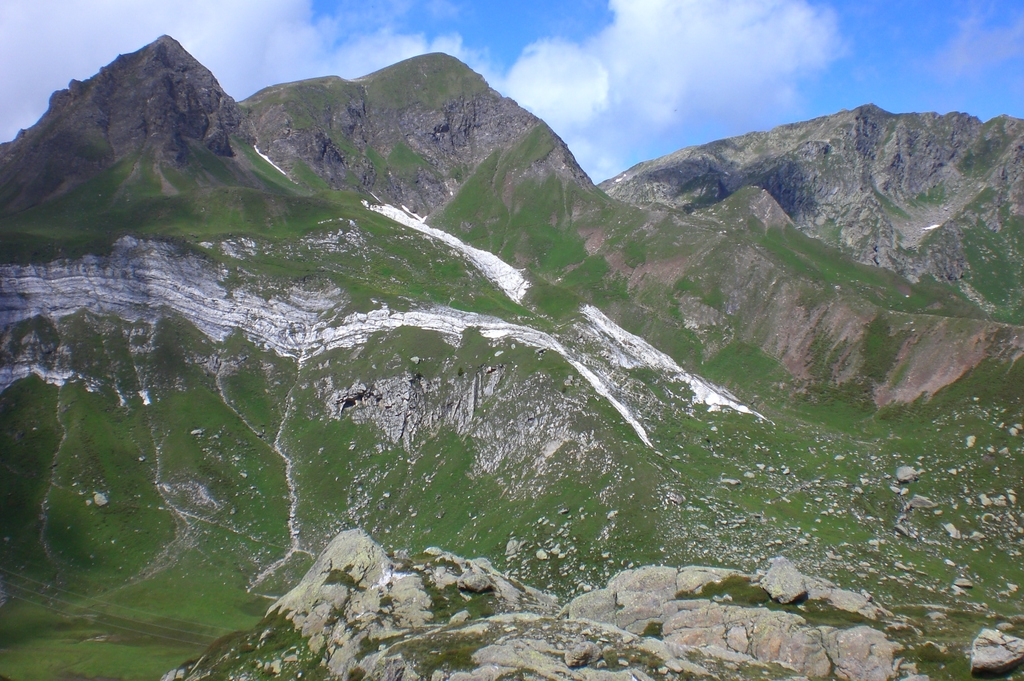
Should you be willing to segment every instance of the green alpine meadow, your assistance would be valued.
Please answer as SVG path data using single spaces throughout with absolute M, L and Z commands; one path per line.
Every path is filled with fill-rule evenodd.
M 236 103 L 208 69 L 166 36 L 54 94 L 43 118 L 0 148 L 0 672 L 3 681 L 267 680 L 434 681 L 741 679 L 940 680 L 1011 674 L 1024 660 L 1024 286 L 1024 121 L 1006 116 L 984 122 L 967 114 L 891 114 L 873 105 L 674 152 L 595 185 L 554 130 L 453 57 L 427 53 L 354 80 L 331 77 L 274 85 Z

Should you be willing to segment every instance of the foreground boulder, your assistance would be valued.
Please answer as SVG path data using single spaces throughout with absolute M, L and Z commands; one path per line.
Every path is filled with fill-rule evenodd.
M 872 620 L 878 619 L 888 613 L 874 603 L 872 597 L 864 592 L 859 593 L 839 588 L 830 581 L 802 574 L 793 563 L 784 557 L 775 557 L 771 562 L 769 570 L 760 580 L 760 585 L 775 602 L 786 604 L 807 600 L 828 602 L 834 608 L 848 612 L 855 613 Z
M 644 681 L 681 676 L 737 680 L 756 676 L 825 678 L 834 677 L 847 681 L 888 681 L 896 676 L 895 653 L 901 648 L 879 630 L 863 625 L 846 628 L 818 625 L 773 603 L 768 596 L 783 576 L 808 595 L 832 593 L 837 587 L 800 574 L 791 563 L 776 560 L 759 585 L 756 577 L 721 568 L 648 566 L 612 576 L 605 588 L 579 596 L 559 611 L 554 597 L 519 583 L 496 571 L 486 559 L 468 560 L 434 548 L 417 556 L 391 555 L 361 530 L 339 533 L 297 585 L 273 605 L 257 630 L 216 643 L 196 664 L 170 672 L 173 679 L 242 678 L 259 669 L 264 676 L 288 678 L 329 676 L 347 681 L 495 681 L 500 678 L 543 679 L 571 678 L 580 681 Z M 760 605 L 733 604 L 727 590 L 760 597 Z M 701 592 L 713 588 L 723 593 L 709 597 Z
M 1018 638 L 993 629 L 983 629 L 973 642 L 971 649 L 971 668 L 972 674 L 1002 674 L 1013 670 L 1024 662 L 1024 639 Z

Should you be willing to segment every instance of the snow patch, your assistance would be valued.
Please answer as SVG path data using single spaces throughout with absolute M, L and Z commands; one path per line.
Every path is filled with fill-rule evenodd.
M 487 278 L 500 288 L 514 302 L 521 303 L 529 287 L 529 283 L 521 272 L 503 261 L 492 253 L 470 246 L 451 234 L 429 226 L 425 221 L 407 210 L 404 206 L 401 210 L 388 204 L 373 205 L 364 200 L 363 205 L 369 209 L 445 244 L 460 253 Z
M 388 308 L 352 313 L 339 320 L 332 305 L 342 293 L 336 289 L 319 292 L 290 292 L 285 299 L 273 297 L 269 300 L 240 288 L 227 292 L 213 271 L 196 258 L 183 257 L 169 245 L 125 237 L 116 242 L 113 254 L 105 259 L 90 255 L 75 262 L 59 261 L 48 265 L 0 266 L 0 329 L 37 316 L 58 320 L 83 309 L 98 315 L 115 315 L 129 321 L 155 321 L 171 312 L 181 315 L 211 340 L 223 342 L 236 328 L 256 344 L 281 356 L 295 358 L 301 365 L 329 350 L 367 345 L 372 336 L 408 326 L 435 332 L 456 346 L 471 327 L 491 341 L 507 339 L 540 350 L 549 350 L 562 356 L 594 390 L 616 410 L 647 446 L 653 446 L 640 420 L 616 396 L 615 384 L 589 367 L 594 360 L 548 333 L 491 316 L 439 306 L 395 312 Z M 611 355 L 611 361 L 624 368 L 649 367 L 689 386 L 697 400 L 712 410 L 727 407 L 743 413 L 756 414 L 724 390 L 682 370 L 670 357 L 614 324 L 595 307 L 585 306 L 581 313 Z M 0 392 L 31 373 L 59 386 L 76 375 L 72 371 L 43 365 L 39 360 L 16 360 L 12 365 L 0 367 Z M 479 251 L 501 265 L 488 271 L 516 275 L 521 285 L 508 289 L 521 296 L 528 284 L 519 273 L 490 254 Z M 447 237 L 444 241 L 462 242 L 406 216 L 409 222 Z M 149 392 L 144 389 L 138 392 L 145 405 L 151 404 Z
M 670 379 L 687 385 L 694 394 L 694 401 L 707 405 L 709 411 L 716 411 L 723 408 L 729 408 L 741 413 L 751 414 L 761 418 L 765 418 L 739 402 L 727 391 L 683 370 L 671 357 L 650 345 L 647 341 L 626 331 L 610 320 L 596 307 L 586 304 L 582 309 L 582 313 L 591 324 L 591 328 L 613 344 L 606 347 L 620 367 L 628 369 L 644 366 L 668 375 Z
M 940 225 L 942 224 L 934 224 L 924 228 L 923 229 L 922 231 L 926 232 L 931 231 L 937 229 L 942 226 Z
M 391 565 L 386 564 L 382 566 L 382 575 L 372 586 L 376 588 L 382 589 L 406 577 L 413 576 L 413 573 L 406 573 L 395 571 Z
M 284 176 L 289 179 L 287 173 L 273 162 L 268 156 L 261 152 L 260 152 L 258 148 L 254 146 L 253 148 L 259 156 Z

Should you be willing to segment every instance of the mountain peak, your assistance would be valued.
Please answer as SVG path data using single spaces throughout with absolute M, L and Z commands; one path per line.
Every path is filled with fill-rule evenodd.
M 223 90 L 214 75 L 175 40 L 165 35 L 136 52 L 120 56 L 85 82 L 71 81 L 67 89 L 53 93 L 49 108 L 40 121 L 3 150 L 0 184 L 8 211 L 24 209 L 70 189 L 128 157 L 150 152 L 156 161 L 181 167 L 186 164 L 192 145 L 200 145 L 217 156 L 232 156 L 230 136 L 242 134 L 243 116 L 235 101 Z

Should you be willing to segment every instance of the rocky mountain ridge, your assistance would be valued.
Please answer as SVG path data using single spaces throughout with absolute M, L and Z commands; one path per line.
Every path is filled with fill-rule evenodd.
M 963 234 L 978 230 L 1020 232 L 1018 221 L 1024 216 L 1024 127 L 1020 120 L 1004 116 L 984 122 L 965 114 L 890 114 L 870 104 L 850 111 L 682 150 L 636 166 L 600 185 L 610 195 L 642 206 L 656 203 L 686 210 L 714 204 L 746 185 L 766 189 L 801 230 L 851 253 L 858 261 L 893 270 L 914 280 L 928 274 L 941 281 L 960 281 L 973 260 Z
M 214 76 L 168 35 L 137 52 L 119 57 L 95 77 L 53 94 L 49 109 L 39 123 L 0 148 L 0 207 L 13 214 L 59 196 L 119 164 L 128 164 L 114 181 L 125 187 L 156 183 L 145 191 L 172 195 L 199 186 L 243 186 L 271 192 L 354 189 L 425 215 L 447 203 L 478 166 L 493 153 L 513 148 L 534 133 L 553 141 L 552 155 L 541 159 L 531 172 L 543 176 L 552 173 L 587 190 L 594 187 L 566 147 L 542 121 L 488 87 L 481 77 L 456 60 L 442 53 L 422 56 L 352 81 L 331 77 L 268 87 L 239 104 L 222 89 Z M 206 151 L 222 159 L 219 163 L 203 156 Z
M 805 577 L 785 558 L 775 559 L 766 573 L 748 575 L 722 568 L 688 567 L 642 567 L 618 573 L 604 588 L 578 596 L 559 611 L 554 598 L 500 574 L 485 559 L 467 560 L 433 547 L 414 557 L 402 552 L 391 556 L 359 529 L 337 534 L 296 587 L 271 606 L 261 627 L 215 646 L 193 665 L 169 672 L 164 678 L 197 681 L 215 675 L 233 677 L 253 668 L 269 676 L 307 674 L 324 667 L 333 678 L 484 680 L 510 675 L 528 679 L 566 677 L 596 680 L 708 677 L 732 679 L 759 673 L 771 678 L 834 677 L 848 681 L 883 681 L 917 671 L 915 664 L 895 657 L 903 647 L 869 624 L 843 627 L 813 625 L 795 612 L 781 611 L 765 605 L 825 601 L 823 611 L 853 612 L 867 622 L 893 619 L 893 615 L 873 604 L 870 596 L 840 589 L 826 581 Z M 764 605 L 733 605 L 731 595 L 707 597 L 702 592 L 724 588 L 765 595 Z
M 539 126 L 549 135 L 554 136 L 539 119 L 490 88 L 481 77 L 450 56 L 432 53 L 352 81 L 332 77 L 265 88 L 242 102 L 255 130 L 258 148 L 293 176 L 303 163 L 333 189 L 357 188 L 374 192 L 425 216 L 446 203 L 457 191 L 465 178 L 495 151 L 512 149 Z M 592 185 L 565 145 L 558 140 L 553 157 L 544 162 L 567 180 L 587 187 Z
M 119 57 L 86 82 L 72 81 L 67 89 L 53 93 L 47 112 L 33 128 L 21 131 L 15 140 L 0 146 L 0 202 L 6 212 L 17 212 L 62 194 L 127 158 L 137 162 L 133 172 L 145 172 L 137 163 L 184 167 L 195 146 L 219 157 L 233 157 L 232 136 L 248 142 L 254 138 L 237 103 L 223 91 L 213 74 L 184 50 L 172 37 L 164 36 L 137 52 Z

